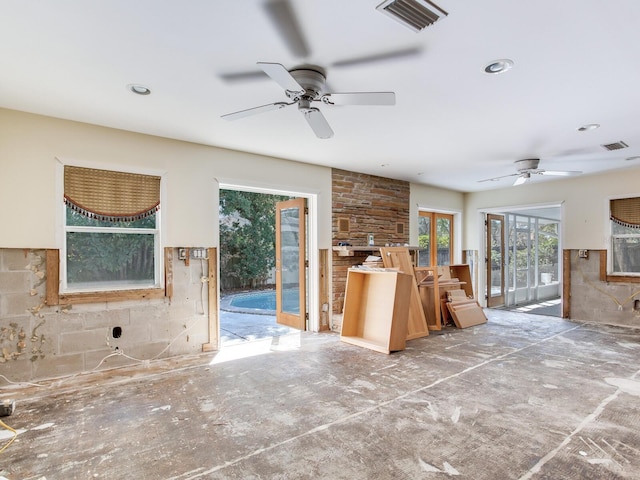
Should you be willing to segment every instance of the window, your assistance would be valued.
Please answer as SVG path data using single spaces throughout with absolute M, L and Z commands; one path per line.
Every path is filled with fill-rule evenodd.
M 610 271 L 614 274 L 633 275 L 635 276 L 640 275 L 640 197 L 628 198 L 610 200 L 611 254 L 611 260 Z
M 453 215 L 433 212 L 420 211 L 418 221 L 419 239 L 418 248 L 418 266 L 422 266 L 449 265 L 453 263 Z
M 75 292 L 145 289 L 160 286 L 159 204 L 160 194 L 160 177 L 69 166 L 64 167 L 64 228 L 65 240 L 61 264 L 62 270 L 62 291 Z

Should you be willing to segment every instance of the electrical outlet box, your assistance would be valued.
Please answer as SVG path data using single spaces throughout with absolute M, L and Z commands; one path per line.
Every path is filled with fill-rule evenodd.
M 587 259 L 588 257 L 588 250 L 584 249 L 580 249 L 578 252 L 578 257 L 581 258 Z
M 204 248 L 192 248 L 190 251 L 192 258 L 197 259 L 206 259 L 206 249 Z
M 185 248 L 179 248 L 178 251 L 178 259 L 180 260 L 184 260 L 187 258 L 187 254 L 188 250 Z

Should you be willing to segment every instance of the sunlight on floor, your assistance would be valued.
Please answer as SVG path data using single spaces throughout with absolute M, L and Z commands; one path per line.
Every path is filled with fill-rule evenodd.
M 212 365 L 224 363 L 229 361 L 258 356 L 275 352 L 296 350 L 300 348 L 301 344 L 301 332 L 296 332 L 287 335 L 267 337 L 262 339 L 224 347 L 216 355 L 209 364 Z
M 548 307 L 552 307 L 557 305 L 561 303 L 561 299 L 554 299 L 552 300 L 544 301 L 512 309 L 515 311 L 525 313 L 530 313 L 535 310 L 541 308 Z

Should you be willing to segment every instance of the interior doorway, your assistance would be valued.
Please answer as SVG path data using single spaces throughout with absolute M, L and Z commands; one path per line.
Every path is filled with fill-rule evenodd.
M 308 239 L 306 199 L 289 192 L 275 192 L 242 188 L 226 188 L 221 185 L 220 192 L 220 337 L 221 346 L 234 345 L 267 338 L 277 339 L 281 336 L 305 330 L 309 303 L 308 288 Z
M 562 223 L 560 206 L 511 210 L 507 210 L 486 215 L 486 227 L 487 271 L 486 292 L 487 306 L 561 317 L 562 269 L 561 231 Z

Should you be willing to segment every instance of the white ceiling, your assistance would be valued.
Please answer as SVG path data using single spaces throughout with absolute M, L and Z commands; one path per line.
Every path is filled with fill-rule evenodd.
M 436 0 L 450 15 L 417 34 L 374 9 L 382 0 L 290 0 L 311 52 L 305 59 L 294 56 L 265 12 L 263 0 L 0 0 L 0 106 L 78 121 L 466 191 L 509 187 L 514 177 L 488 183 L 479 180 L 515 173 L 514 160 L 540 156 L 540 168 L 550 170 L 582 170 L 585 174 L 640 166 L 640 160 L 624 160 L 640 153 L 640 27 L 639 0 L 528 0 Z M 227 82 L 220 75 L 257 70 L 256 61 L 281 63 L 289 69 L 305 63 L 325 67 L 330 92 L 395 91 L 396 106 L 319 106 L 336 134 L 330 139 L 318 140 L 294 106 L 230 122 L 220 118 L 223 114 L 287 99 L 279 86 L 265 75 L 262 79 Z M 338 66 L 337 62 L 410 49 L 420 54 L 391 60 Z M 494 59 L 512 58 L 514 69 L 500 75 L 485 74 L 484 67 Z M 153 92 L 148 96 L 136 96 L 125 87 L 133 83 L 146 84 Z M 624 141 L 631 147 L 609 153 L 600 144 Z M 577 127 L 590 123 L 602 124 L 598 130 L 578 132 Z M 531 181 L 550 181 L 556 177 L 537 176 Z

